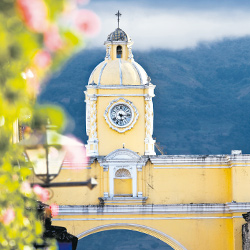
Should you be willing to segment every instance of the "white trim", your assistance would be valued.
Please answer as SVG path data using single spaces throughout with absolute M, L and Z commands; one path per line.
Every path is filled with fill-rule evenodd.
M 205 220 L 212 219 L 233 219 L 233 216 L 213 216 L 209 217 L 156 217 L 145 217 L 127 218 L 122 217 L 120 218 L 102 218 L 104 217 L 96 218 L 57 218 L 51 220 L 55 221 L 105 221 L 124 220 L 196 220 L 207 219 Z M 244 217 L 239 217 L 242 218 Z
M 110 166 L 109 167 L 109 193 L 111 198 L 114 197 L 114 166 L 112 165 Z
M 141 85 L 144 85 L 143 82 L 142 78 L 141 73 L 136 64 L 134 63 L 136 62 L 132 62 L 132 64 L 139 75 Z
M 100 64 L 104 62 L 103 60 L 102 62 L 101 62 L 95 67 L 90 76 L 88 81 L 88 85 L 92 83 L 90 81 L 94 73 Z
M 97 97 L 145 97 L 149 95 L 145 94 L 95 94 L 93 95 L 86 95 L 90 98 L 94 96 Z
M 147 89 L 151 88 L 155 89 L 156 86 L 152 84 L 148 85 L 87 85 L 86 88 L 89 89 L 94 89 L 92 88 L 97 89 Z
M 91 169 L 91 167 L 77 167 L 71 166 L 73 167 L 63 167 L 60 169 L 65 170 L 76 170 L 87 169 Z
M 250 167 L 250 155 L 240 155 L 236 157 L 237 156 L 225 155 L 161 155 L 157 156 L 151 156 L 150 159 L 153 165 L 168 165 L 172 166 L 175 165 L 180 165 L 189 164 L 190 166 L 201 165 L 211 167 L 211 165 L 223 165 L 220 167 L 229 167 L 227 168 L 236 167 Z M 217 166 L 215 167 L 219 167 L 221 166 Z
M 150 227 L 144 225 L 125 223 L 115 223 L 117 224 L 112 224 L 99 226 L 86 231 L 81 233 L 82 234 L 77 235 L 78 238 L 82 238 L 85 236 L 83 235 L 88 235 L 92 233 L 90 232 L 94 232 L 100 229 L 104 229 L 109 228 L 122 226 L 127 227 L 133 227 L 141 229 L 146 229 L 147 231 L 151 231 L 158 234 L 163 238 L 165 238 L 167 239 L 174 244 L 183 250 L 187 250 L 183 245 L 176 240 L 170 236 L 160 231 Z M 168 243 L 167 243 L 168 245 L 170 244 Z
M 100 84 L 101 78 L 103 71 L 107 64 L 107 62 L 105 62 L 101 69 L 99 76 L 98 83 L 99 86 Z
M 155 215 L 164 214 L 214 214 L 218 213 L 225 214 L 240 213 L 244 213 L 250 211 L 250 203 L 227 203 L 215 204 L 211 203 L 209 204 L 182 204 L 160 205 L 149 205 L 137 206 L 131 205 L 123 205 L 105 206 L 101 207 L 97 205 L 89 206 L 60 206 L 59 215 L 116 215 L 121 214 L 125 215 L 138 214 L 153 214 Z M 121 201 L 118 199 L 113 199 L 115 203 L 115 201 Z M 111 176 L 113 171 L 110 171 Z M 112 192 L 114 190 L 111 188 Z
M 132 187 L 133 197 L 137 197 L 137 169 L 135 165 L 132 169 Z
M 231 166 L 219 167 L 220 166 L 216 167 L 211 167 L 213 166 L 209 167 L 201 166 L 194 167 L 186 166 L 188 167 L 183 166 L 185 167 L 154 167 L 154 169 L 227 169 L 231 168 Z

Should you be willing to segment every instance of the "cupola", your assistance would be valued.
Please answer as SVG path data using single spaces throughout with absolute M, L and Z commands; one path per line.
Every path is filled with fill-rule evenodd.
M 118 27 L 113 32 L 108 35 L 107 40 L 103 43 L 106 47 L 106 56 L 103 62 L 97 65 L 91 74 L 89 80 L 88 85 L 145 85 L 150 83 L 150 79 L 144 69 L 134 60 L 132 50 L 133 41 L 131 39 L 128 34 L 119 27 L 119 17 L 118 19 Z

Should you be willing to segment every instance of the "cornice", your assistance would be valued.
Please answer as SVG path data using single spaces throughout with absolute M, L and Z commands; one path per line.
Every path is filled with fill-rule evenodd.
M 235 203 L 220 203 L 182 204 L 158 205 L 107 205 L 99 206 L 101 205 L 75 206 L 69 206 L 65 205 L 63 206 L 59 206 L 59 215 L 71 215 L 69 216 L 78 215 L 114 215 L 121 214 L 119 215 L 136 214 L 148 214 L 152 215 L 163 214 L 209 214 L 221 214 L 244 213 L 250 211 L 250 202 L 246 203 Z
M 223 165 L 225 167 L 245 166 L 249 165 L 250 167 L 250 155 L 198 155 L 159 155 L 155 156 L 150 156 L 150 161 L 155 165 L 164 165 L 191 164 L 189 165 L 194 164 L 192 165 L 199 164 L 204 165 L 219 164 Z
M 150 88 L 155 89 L 156 86 L 152 84 L 146 85 L 100 85 L 94 84 L 96 85 L 91 84 L 90 85 L 86 85 L 86 88 L 89 89 L 148 89 Z

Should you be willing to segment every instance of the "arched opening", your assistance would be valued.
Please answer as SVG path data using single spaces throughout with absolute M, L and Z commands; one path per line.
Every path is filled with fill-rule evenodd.
M 150 227 L 144 225 L 125 223 L 117 223 L 113 224 L 108 224 L 96 227 L 86 231 L 76 236 L 79 238 L 78 244 L 79 248 L 76 249 L 79 250 L 83 250 L 80 248 L 83 244 L 84 246 L 84 241 L 80 241 L 83 239 L 88 236 L 95 234 L 99 232 L 107 231 L 120 230 L 118 229 L 130 230 L 143 233 L 147 235 L 153 236 L 153 238 L 156 238 L 167 244 L 168 248 L 168 250 L 173 250 L 171 249 L 178 250 L 187 250 L 185 247 L 176 240 L 170 236 L 162 232 Z M 103 243 L 102 248 L 104 245 L 106 250 L 110 249 L 106 248 L 105 243 Z M 109 239 L 112 237 L 108 237 L 105 239 Z M 131 244 L 130 246 L 129 250 L 131 249 Z M 136 249 L 141 249 L 139 248 L 133 248 Z M 97 238 L 98 242 L 99 238 Z M 121 248 L 124 249 L 126 248 Z
M 116 55 L 117 53 L 117 58 L 122 58 L 122 46 L 118 45 L 116 51 L 117 52 Z
M 132 197 L 132 192 L 133 194 L 132 187 L 132 179 L 131 174 L 128 169 L 121 168 L 116 171 L 114 181 L 114 196 L 121 197 Z
M 175 250 L 171 246 L 160 240 L 154 237 L 147 234 L 130 230 L 126 230 L 110 230 L 96 233 L 83 238 L 78 241 L 77 250 L 104 250 L 102 249 L 109 250 L 119 249 L 126 250 L 136 249 L 151 250 L 155 249 L 162 250 Z

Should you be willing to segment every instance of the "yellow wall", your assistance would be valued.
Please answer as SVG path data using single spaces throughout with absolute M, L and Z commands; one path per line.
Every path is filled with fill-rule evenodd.
M 127 46 L 128 45 L 124 44 L 119 46 L 123 47 L 122 48 L 122 58 L 120 59 L 127 60 L 128 58 L 128 51 Z M 111 58 L 112 60 L 116 60 L 117 56 L 116 54 L 117 46 L 119 45 L 111 45 L 111 53 L 110 51 Z
M 114 194 L 117 195 L 121 195 L 123 194 L 128 195 L 132 195 L 132 179 L 115 179 L 114 182 Z
M 149 197 L 146 203 L 153 204 L 174 204 L 181 203 L 179 204 L 192 203 L 220 203 L 231 202 L 231 176 L 230 169 L 213 169 L 201 168 L 203 167 L 192 169 L 183 167 L 179 169 L 178 166 L 171 166 L 177 169 L 154 169 L 153 165 L 148 164 L 145 169 L 145 177 L 147 181 L 144 183 L 145 187 L 145 196 Z M 160 168 L 165 166 L 156 166 Z
M 213 214 L 210 219 L 204 219 L 207 215 L 196 214 L 195 216 L 188 214 L 183 215 L 160 215 L 156 216 L 150 215 L 131 215 L 127 216 L 125 215 L 99 216 L 98 215 L 92 216 L 85 216 L 86 219 L 82 221 L 78 220 L 79 216 L 61 216 L 60 219 L 67 219 L 67 221 L 53 221 L 53 224 L 61 226 L 67 225 L 67 228 L 70 233 L 77 235 L 83 232 L 96 227 L 109 224 L 124 223 L 142 225 L 158 230 L 170 236 L 176 240 L 189 250 L 231 250 L 236 249 L 233 245 L 233 223 L 232 219 L 221 219 L 226 216 L 222 214 Z M 129 229 L 133 230 L 137 230 L 136 227 L 131 226 Z M 162 218 L 161 220 L 157 219 L 155 220 L 150 218 Z M 200 219 L 195 219 L 195 217 L 200 217 Z M 112 221 L 108 219 L 112 217 Z M 130 218 L 127 220 L 123 219 Z
M 250 192 L 245 191 L 248 190 L 250 190 L 250 178 L 249 180 L 250 174 L 250 164 L 247 164 L 247 168 L 246 166 L 240 166 L 243 164 L 234 164 L 234 165 L 232 168 L 232 200 L 239 202 L 249 202 L 250 200 Z M 246 164 L 245 162 L 244 165 Z
M 99 155 L 106 155 L 118 148 L 122 148 L 125 142 L 125 147 L 141 154 L 144 154 L 144 148 L 145 130 L 144 119 L 145 121 L 144 114 L 145 110 L 144 109 L 144 97 L 133 97 L 129 96 L 124 98 L 132 102 L 136 107 L 139 114 L 138 119 L 134 125 L 133 129 L 127 131 L 123 133 L 118 132 L 109 127 L 104 117 L 104 113 L 106 109 L 110 102 L 118 98 L 119 97 L 98 97 L 97 106 L 97 136 L 99 141 L 98 145 L 99 151 Z M 119 91 L 115 91 L 122 93 L 123 89 Z M 125 92 L 125 93 L 130 91 L 124 91 Z

